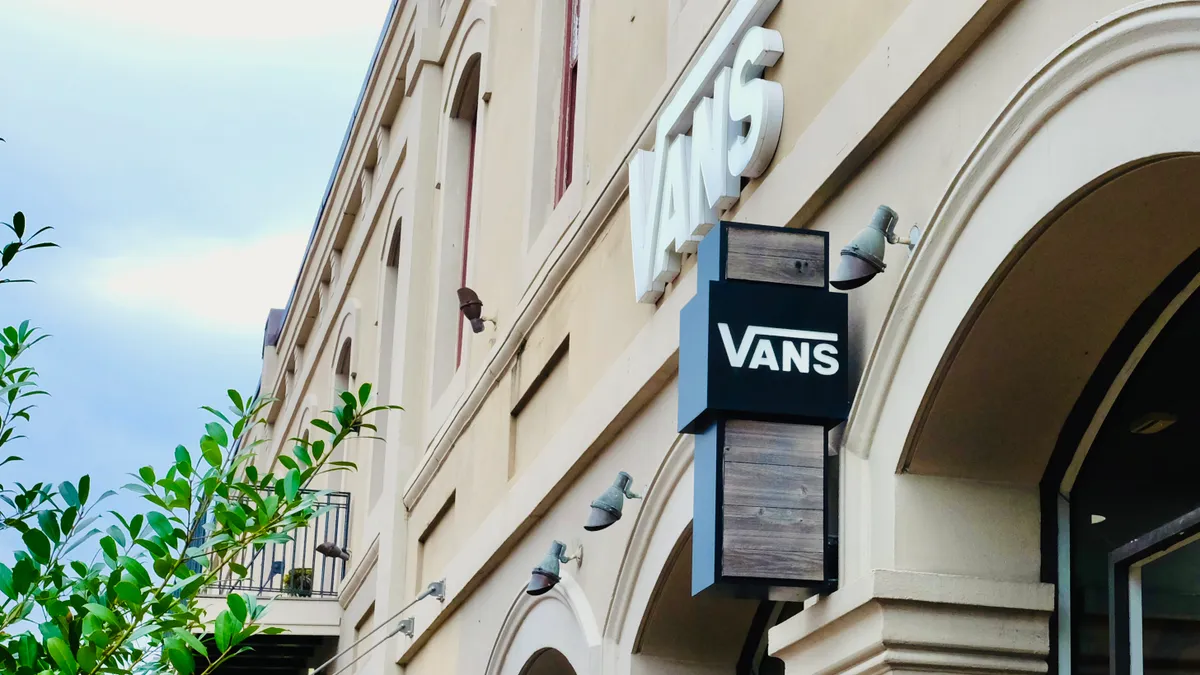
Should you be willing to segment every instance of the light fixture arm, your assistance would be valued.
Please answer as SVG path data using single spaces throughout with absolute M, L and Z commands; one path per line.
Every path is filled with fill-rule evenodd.
M 886 206 L 881 206 L 871 226 L 881 229 L 887 242 L 893 245 L 906 245 L 911 252 L 918 244 L 921 234 L 920 227 L 914 226 L 910 229 L 909 237 L 901 237 L 895 233 L 895 229 L 900 220 L 895 211 Z
M 445 579 L 429 583 L 426 589 L 410 602 L 401 608 L 388 619 L 377 626 L 365 635 L 332 657 L 315 668 L 309 671 L 309 675 L 316 675 L 343 656 L 352 651 L 359 645 L 417 603 L 429 596 L 443 602 L 445 598 Z M 333 674 L 338 675 L 374 649 L 396 634 L 403 631 L 407 621 L 411 621 L 411 626 L 415 633 L 415 621 L 408 619 L 398 623 L 396 627 L 383 638 L 342 668 Z M 410 638 L 411 634 L 406 633 Z
M 583 548 L 582 544 L 577 544 L 575 550 L 576 551 L 568 556 L 565 552 L 566 548 L 564 544 L 562 547 L 562 552 L 558 553 L 557 557 L 561 564 L 567 564 L 573 561 L 577 561 L 580 567 L 582 565 L 583 555 Z M 561 544 L 561 542 L 556 542 L 557 544 Z
M 643 495 L 636 493 L 632 490 L 632 479 L 631 475 L 621 470 L 614 484 L 621 492 L 625 498 L 632 499 L 642 499 Z

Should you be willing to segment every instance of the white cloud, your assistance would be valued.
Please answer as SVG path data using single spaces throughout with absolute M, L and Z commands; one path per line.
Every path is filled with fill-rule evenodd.
M 202 239 L 172 241 L 169 247 L 95 260 L 89 286 L 96 294 L 96 301 L 136 312 L 150 312 L 161 318 L 214 332 L 243 333 L 262 330 L 269 308 L 285 306 L 301 262 L 308 236 L 306 232 L 271 234 L 247 241 Z

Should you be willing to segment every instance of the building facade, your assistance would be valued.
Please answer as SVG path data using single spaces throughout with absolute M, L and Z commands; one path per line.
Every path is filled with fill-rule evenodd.
M 358 673 L 549 675 L 950 672 L 1182 672 L 1198 666 L 1200 587 L 1190 572 L 1200 490 L 1195 487 L 1198 361 L 1200 260 L 1200 124 L 1200 2 L 1186 0 L 399 0 L 389 15 L 287 308 L 267 324 L 261 392 L 275 398 L 258 461 L 266 468 L 340 392 L 371 381 L 380 402 L 405 406 L 378 421 L 383 441 L 358 441 L 346 457 L 361 467 L 321 486 L 348 496 L 332 534 L 351 551 L 349 562 L 305 556 L 312 594 L 278 600 L 268 619 L 314 641 L 302 666 L 347 649 L 335 667 Z M 845 358 L 852 398 L 848 419 L 828 434 L 835 498 L 826 509 L 837 544 L 836 584 L 817 594 L 691 595 L 696 439 L 678 431 L 680 311 L 698 292 L 695 242 L 712 219 L 827 232 L 832 266 L 881 203 L 899 213 L 898 235 L 914 230 L 915 246 L 887 245 L 885 271 L 849 294 Z M 598 532 L 583 530 L 590 506 L 623 470 L 643 498 L 626 500 L 621 520 Z M 531 572 L 556 539 L 573 555 L 548 593 L 526 594 Z M 479 333 L 459 313 L 463 286 L 483 301 Z M 403 608 L 439 579 L 446 593 Z

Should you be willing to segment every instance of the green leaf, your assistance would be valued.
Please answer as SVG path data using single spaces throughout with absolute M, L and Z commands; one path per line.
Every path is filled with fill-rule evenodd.
M 137 539 L 141 532 L 144 521 L 144 516 L 141 514 L 136 514 L 130 521 L 127 528 L 132 539 Z
M 16 594 L 13 587 L 13 577 L 12 570 L 3 564 L 0 564 L 0 591 L 6 596 L 12 599 L 16 599 Z
M 181 628 L 177 628 L 173 630 L 177 636 L 195 651 L 201 654 L 207 654 L 207 649 L 198 637 L 194 634 Z
M 298 466 L 296 462 L 292 458 L 285 455 L 280 455 L 278 458 L 279 463 L 289 470 L 297 470 Z
M 18 238 L 22 238 L 26 227 L 26 220 L 23 212 L 19 211 L 14 214 L 12 223 L 13 229 Z
M 167 518 L 162 513 L 155 511 L 151 511 L 146 514 L 147 520 L 151 528 L 161 537 L 165 539 L 173 536 L 174 527 Z
M 167 640 L 166 649 L 168 658 L 180 675 L 191 675 L 195 668 L 195 662 L 190 650 L 179 640 Z
M 54 661 L 58 665 L 60 672 L 69 675 L 74 675 L 78 670 L 78 665 L 70 649 L 65 641 L 59 637 L 52 637 L 46 640 L 46 647 Z
M 32 669 L 36 662 L 39 652 L 39 645 L 32 633 L 26 633 L 21 636 L 18 648 L 19 652 L 18 660 L 21 665 L 27 668 Z
M 42 563 L 48 563 L 51 553 L 51 545 L 49 540 L 41 530 L 30 529 L 22 535 L 22 539 L 28 548 L 34 559 Z
M 344 391 L 339 394 L 341 400 L 345 402 L 345 410 L 349 412 L 353 410 L 357 405 L 357 401 L 352 393 Z
M 318 419 L 310 420 L 310 424 L 331 434 L 337 434 L 331 424 L 324 420 Z
M 96 616 L 100 619 L 114 626 L 120 626 L 120 621 L 116 614 L 106 607 L 97 603 L 85 603 L 84 607 L 88 610 L 89 613 Z
M 125 547 L 127 543 L 123 531 L 116 525 L 111 525 L 106 531 L 117 543 L 121 547 Z
M 229 648 L 231 640 L 235 633 L 239 630 L 241 626 L 228 610 L 220 612 L 215 623 L 214 635 L 218 649 L 223 653 Z
M 300 474 L 296 469 L 292 469 L 285 475 L 284 482 L 284 487 L 286 498 L 290 501 L 295 499 L 299 491 L 300 485 Z
M 118 559 L 118 549 L 115 540 L 110 536 L 106 536 L 100 539 L 100 545 L 104 552 L 106 554 L 114 560 Z
M 65 534 L 69 533 L 75 524 L 78 511 L 77 507 L 72 506 L 64 510 L 61 517 L 60 525 L 61 531 Z
M 205 429 L 208 435 L 212 438 L 222 447 L 228 447 L 228 436 L 223 426 L 216 422 L 210 422 L 205 425 Z
M 227 416 L 221 412 L 210 406 L 201 406 L 201 409 L 205 410 L 227 423 L 230 422 Z
M 91 644 L 85 644 L 78 649 L 77 658 L 80 668 L 85 672 L 92 672 L 96 666 L 96 661 L 95 646 Z
M 80 504 L 79 496 L 75 487 L 70 482 L 62 482 L 59 487 L 59 493 L 61 494 L 68 505 L 78 507 Z
M 122 568 L 130 573 L 138 583 L 148 588 L 152 583 L 150 575 L 143 565 L 139 561 L 127 556 L 122 556 L 117 559 Z
M 200 446 L 202 455 L 206 461 L 214 468 L 220 467 L 222 463 L 222 455 L 220 447 L 217 441 L 209 436 L 203 436 L 200 441 Z
M 38 523 L 40 528 L 52 542 L 58 543 L 61 535 L 56 513 L 50 510 L 45 510 L 38 513 Z
M 90 490 L 90 475 L 84 475 L 79 479 L 78 486 L 79 504 L 86 504 Z
M 154 484 L 155 480 L 155 474 L 153 468 L 149 466 L 145 466 L 140 468 L 138 473 L 142 480 L 148 485 Z
M 245 406 L 241 395 L 234 389 L 229 389 L 227 393 L 232 402 L 239 412 L 245 412 Z
M 240 622 L 244 623 L 247 616 L 247 605 L 244 597 L 237 593 L 230 593 L 227 597 L 227 604 L 229 609 Z
M 117 597 L 131 606 L 136 607 L 140 606 L 144 600 L 143 594 L 133 582 L 126 580 L 116 583 L 115 590 Z
M 37 574 L 32 562 L 27 558 L 21 558 L 13 565 L 13 584 L 14 592 L 19 596 L 28 592 Z
M 311 466 L 313 463 L 308 451 L 303 444 L 298 444 L 294 447 L 293 454 L 307 466 Z
M 372 387 L 371 383 L 367 382 L 360 386 L 358 394 L 359 401 L 361 405 L 365 405 L 369 397 Z

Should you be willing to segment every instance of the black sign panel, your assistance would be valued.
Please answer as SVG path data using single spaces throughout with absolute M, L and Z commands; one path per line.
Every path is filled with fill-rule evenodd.
M 801 422 L 832 426 L 845 419 L 849 408 L 847 368 L 847 296 L 822 289 L 740 281 L 701 281 L 708 285 L 681 311 L 679 430 L 693 434 L 707 427 L 716 417 Z

